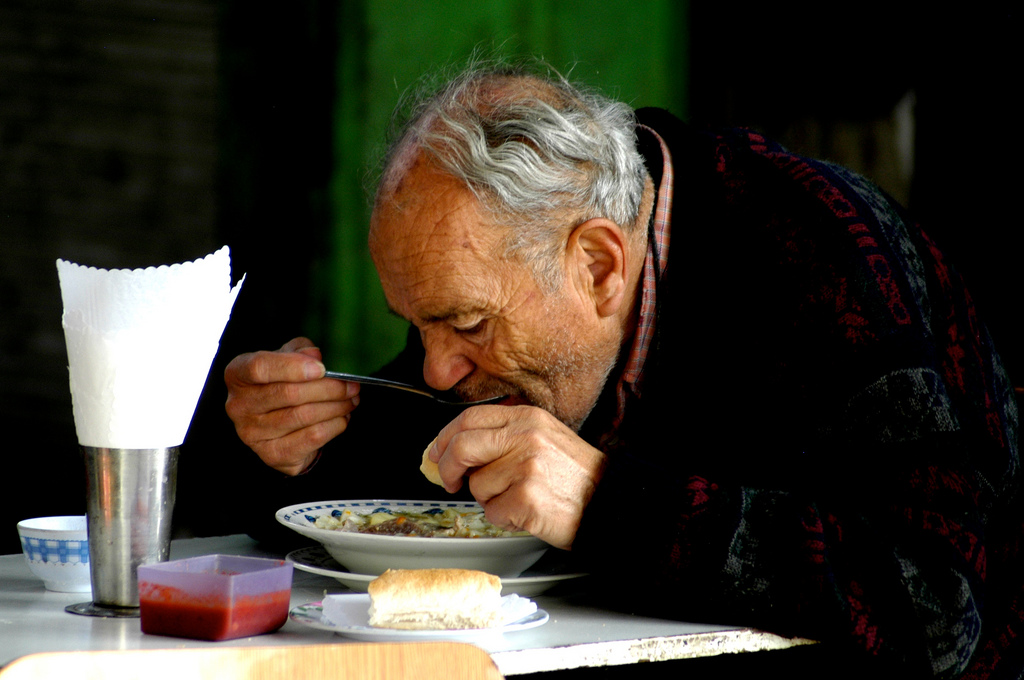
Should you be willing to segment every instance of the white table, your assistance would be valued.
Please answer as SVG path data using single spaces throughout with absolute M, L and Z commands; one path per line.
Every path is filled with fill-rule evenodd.
M 811 643 L 801 639 L 789 639 L 749 628 L 681 622 L 637 616 L 580 605 L 559 597 L 542 595 L 532 599 L 551 615 L 548 623 L 538 628 L 505 635 L 500 641 L 483 644 L 504 676 L 582 667 L 603 666 L 788 648 Z M 80 616 L 65 612 L 65 606 L 89 600 L 88 594 L 46 592 L 41 582 L 31 574 L 22 554 L 0 556 L 0 667 L 27 654 L 50 651 L 163 649 L 222 645 L 243 646 L 336 644 L 348 642 L 347 638 L 290 620 L 274 634 L 220 642 L 209 642 L 141 634 L 139 619 L 114 619 Z M 216 553 L 281 557 L 261 552 L 249 537 L 234 536 L 177 540 L 172 543 L 171 559 Z M 345 587 L 334 579 L 295 570 L 291 606 L 320 601 L 326 592 L 345 592 Z

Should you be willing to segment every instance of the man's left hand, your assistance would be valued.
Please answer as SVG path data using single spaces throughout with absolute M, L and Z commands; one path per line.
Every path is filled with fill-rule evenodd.
M 440 432 L 430 458 L 439 464 L 439 471 L 447 491 L 454 493 L 460 489 L 467 474 L 470 492 L 483 507 L 488 520 L 502 528 L 525 530 L 558 548 L 570 549 L 579 527 L 584 509 L 590 500 L 603 473 L 606 457 L 545 410 L 530 406 L 506 406 L 486 405 L 467 409 Z

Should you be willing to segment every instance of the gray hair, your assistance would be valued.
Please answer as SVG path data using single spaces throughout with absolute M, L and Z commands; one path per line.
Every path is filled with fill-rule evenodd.
M 636 146 L 635 115 L 630 106 L 569 83 L 563 76 L 544 77 L 522 65 L 472 66 L 432 92 L 413 91 L 398 111 L 391 143 L 383 160 L 384 168 L 377 192 L 377 202 L 386 196 L 405 165 L 395 160 L 421 150 L 431 155 L 443 170 L 465 183 L 486 209 L 507 226 L 506 254 L 529 264 L 537 280 L 552 289 L 560 283 L 562 273 L 557 260 L 566 235 L 578 224 L 595 217 L 606 217 L 628 230 L 635 228 L 647 173 Z

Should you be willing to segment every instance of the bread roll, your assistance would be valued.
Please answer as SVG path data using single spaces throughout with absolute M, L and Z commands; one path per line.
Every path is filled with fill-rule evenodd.
M 374 627 L 417 630 L 466 629 L 488 628 L 498 625 L 501 619 L 501 582 L 498 577 L 481 571 L 461 569 L 414 569 L 410 570 L 388 570 L 369 584 L 368 591 L 371 601 L 369 612 L 369 624 Z
M 430 460 L 428 454 L 436 441 L 436 437 L 426 448 L 423 453 L 420 470 L 429 481 L 437 485 L 444 486 L 439 473 L 438 464 Z

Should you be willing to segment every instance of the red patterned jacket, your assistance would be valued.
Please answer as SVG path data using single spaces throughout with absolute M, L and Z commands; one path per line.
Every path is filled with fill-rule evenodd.
M 661 612 L 682 618 L 736 622 L 816 639 L 902 669 L 903 676 L 1020 677 L 1024 659 L 1015 638 L 1024 633 L 1019 540 L 1021 530 L 1015 396 L 963 283 L 939 250 L 899 206 L 864 179 L 835 165 L 796 156 L 752 131 L 694 131 L 660 110 L 638 113 L 670 146 L 676 173 L 670 260 L 659 284 L 655 349 L 645 365 L 643 399 L 625 418 L 622 440 L 584 519 L 574 550 L 615 573 L 643 571 Z

